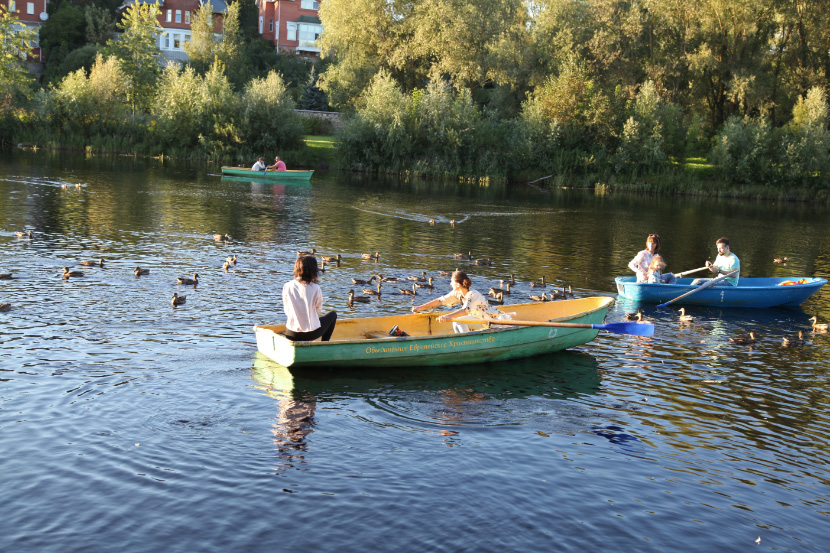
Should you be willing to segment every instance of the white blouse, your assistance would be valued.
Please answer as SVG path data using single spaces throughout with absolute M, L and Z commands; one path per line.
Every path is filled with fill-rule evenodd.
M 303 283 L 296 279 L 284 283 L 283 292 L 283 298 L 284 310 L 287 316 L 286 328 L 295 332 L 309 332 L 320 328 L 319 314 L 322 310 L 322 292 L 320 286 L 315 283 Z

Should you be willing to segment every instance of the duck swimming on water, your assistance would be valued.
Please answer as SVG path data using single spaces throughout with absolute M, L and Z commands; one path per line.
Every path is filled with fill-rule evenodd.
M 191 285 L 195 286 L 198 285 L 198 281 L 199 275 L 194 273 L 193 278 L 194 279 L 192 279 L 185 277 L 178 277 L 177 279 L 177 283 L 180 284 L 187 285 Z
M 748 337 L 730 338 L 729 341 L 734 344 L 741 345 L 748 345 L 756 343 L 757 340 L 754 334 L 754 332 L 750 332 Z
M 818 322 L 817 315 L 809 319 L 812 323 L 812 331 L 815 333 L 826 333 L 828 330 L 828 324 L 824 323 L 819 324 Z

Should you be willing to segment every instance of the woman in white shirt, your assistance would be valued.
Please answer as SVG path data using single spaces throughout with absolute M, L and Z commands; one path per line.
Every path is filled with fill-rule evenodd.
M 450 283 L 453 290 L 445 295 L 421 305 L 412 307 L 414 313 L 442 305 L 449 306 L 461 304 L 461 308 L 450 313 L 438 317 L 437 321 L 440 323 L 461 316 L 470 316 L 482 319 L 504 319 L 509 318 L 506 314 L 494 308 L 481 293 L 471 288 L 472 283 L 470 278 L 462 271 L 454 271 Z M 468 325 L 461 323 L 453 323 L 453 328 L 456 333 L 470 332 Z
M 294 279 L 284 284 L 283 291 L 283 298 L 284 310 L 287 317 L 285 336 L 292 341 L 310 341 L 320 337 L 325 341 L 329 341 L 334 329 L 337 316 L 336 312 L 331 311 L 320 317 L 323 299 L 321 289 L 317 282 L 319 270 L 315 256 L 301 256 L 296 260 L 294 268 Z
M 646 243 L 646 249 L 640 251 L 628 265 L 629 268 L 636 273 L 637 278 L 637 282 L 646 282 L 649 269 L 652 259 L 660 250 L 661 242 L 659 235 L 655 234 L 649 234 Z

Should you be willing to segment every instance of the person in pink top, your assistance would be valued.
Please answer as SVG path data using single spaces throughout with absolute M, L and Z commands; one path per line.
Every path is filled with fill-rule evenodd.
M 280 171 L 287 171 L 286 166 L 284 162 L 280 160 L 279 156 L 276 156 L 275 161 L 276 162 L 272 165 L 267 167 L 267 170 Z
M 297 258 L 294 268 L 294 279 L 284 284 L 282 297 L 284 310 L 287 317 L 285 336 L 292 341 L 310 341 L 320 337 L 324 341 L 329 341 L 334 330 L 337 316 L 336 311 L 330 311 L 321 317 L 323 298 L 321 288 L 317 283 L 319 270 L 315 256 L 306 255 Z

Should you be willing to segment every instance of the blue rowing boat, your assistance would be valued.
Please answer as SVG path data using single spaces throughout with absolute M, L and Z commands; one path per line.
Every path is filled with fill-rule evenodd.
M 738 286 L 713 286 L 692 294 L 680 301 L 677 305 L 696 305 L 718 307 L 765 308 L 774 307 L 797 307 L 827 283 L 827 278 L 740 278 Z M 693 278 L 680 278 L 673 284 L 637 283 L 634 276 L 628 277 L 616 277 L 615 281 L 619 297 L 643 303 L 664 303 L 693 290 L 698 286 L 692 286 Z

